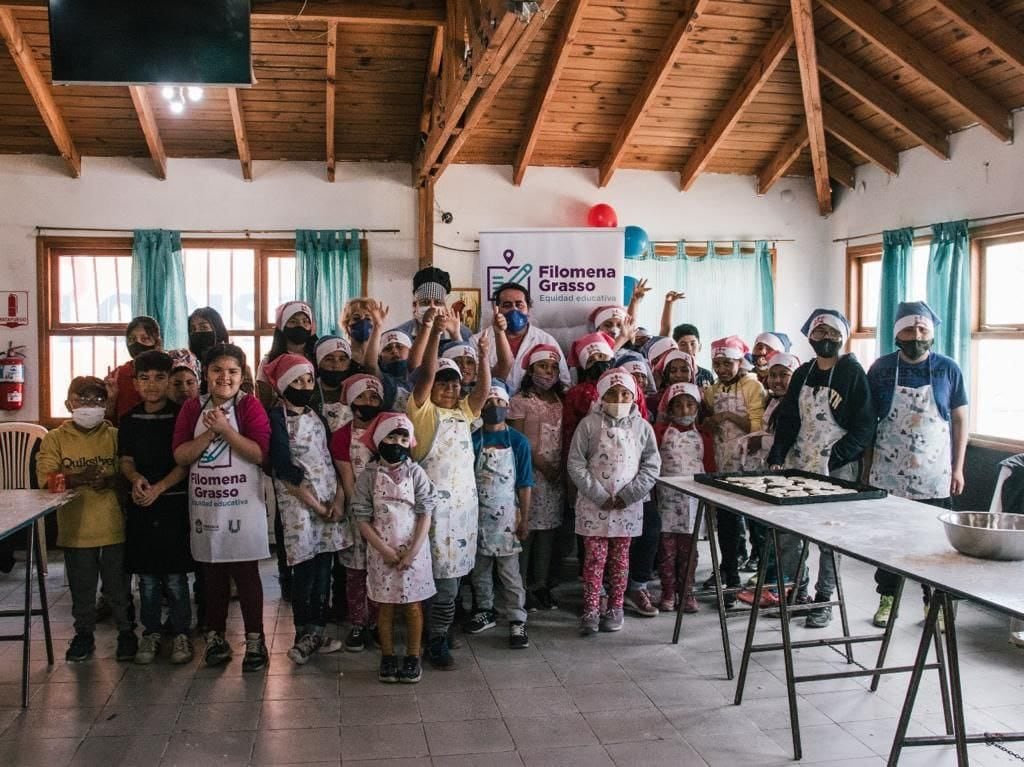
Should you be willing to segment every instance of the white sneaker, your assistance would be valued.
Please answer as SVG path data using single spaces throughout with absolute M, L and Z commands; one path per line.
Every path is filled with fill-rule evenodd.
M 337 638 L 321 635 L 320 640 L 320 646 L 317 650 L 318 654 L 331 654 L 339 651 L 344 648 L 344 642 Z
M 146 665 L 152 663 L 159 653 L 161 637 L 159 633 L 151 633 L 143 635 L 139 643 L 134 659 L 135 664 Z
M 172 664 L 183 664 L 191 662 L 194 657 L 194 652 L 191 640 L 186 634 L 179 634 L 174 637 L 170 659 Z
M 1024 649 L 1024 631 L 1011 631 L 1009 635 L 1009 643 L 1019 648 Z

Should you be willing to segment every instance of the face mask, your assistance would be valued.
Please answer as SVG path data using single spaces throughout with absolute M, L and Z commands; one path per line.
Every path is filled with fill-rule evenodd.
M 79 427 L 86 430 L 90 430 L 102 423 L 105 417 L 105 408 L 101 407 L 80 407 L 72 410 L 72 421 Z
M 546 391 L 552 388 L 558 380 L 558 375 L 533 374 L 532 379 L 533 383 L 541 390 Z
M 672 424 L 689 427 L 695 423 L 696 419 L 696 415 L 691 415 L 689 416 L 675 416 L 671 417 Z
M 382 406 L 364 405 L 352 405 L 351 408 L 356 417 L 362 421 L 372 421 L 382 410 Z
M 137 342 L 127 343 L 127 348 L 130 356 L 134 359 L 144 352 L 152 350 L 156 348 L 155 345 L 144 344 Z
M 208 350 L 214 345 L 216 340 L 214 331 L 199 331 L 189 334 L 189 348 L 196 357 L 202 360 Z
M 605 413 L 614 419 L 618 419 L 623 418 L 628 415 L 632 407 L 632 403 L 602 403 L 602 407 Z
M 319 372 L 319 378 L 323 384 L 331 388 L 336 388 L 340 386 L 343 381 L 353 374 L 351 368 L 343 371 L 321 369 Z
M 292 386 L 288 386 L 284 391 L 283 396 L 290 404 L 301 407 L 307 407 L 314 393 L 314 389 L 298 389 Z
M 349 332 L 352 339 L 357 342 L 362 343 L 366 342 L 371 336 L 373 328 L 373 321 L 367 318 L 365 318 L 352 323 L 349 327 Z
M 524 330 L 528 324 L 528 316 L 524 313 L 517 310 L 512 310 L 504 315 L 507 322 L 507 328 L 510 333 L 517 334 Z
M 406 378 L 408 375 L 408 359 L 394 360 L 381 364 L 380 368 L 385 373 L 396 378 Z
M 310 330 L 301 326 L 285 327 L 282 332 L 286 340 L 291 343 L 297 345 L 306 343 L 312 335 Z
M 413 307 L 413 315 L 414 319 L 418 322 L 422 322 L 425 314 L 430 307 L 418 306 L 419 305 Z
M 621 335 L 622 331 L 621 327 L 614 326 L 609 329 L 602 331 L 613 339 L 617 339 Z
M 504 423 L 507 417 L 508 407 L 504 406 L 488 406 L 482 409 L 481 416 L 484 424 L 493 425 Z
M 824 358 L 831 358 L 837 356 L 841 346 L 841 342 L 830 339 L 824 339 L 816 341 L 811 339 L 810 344 L 817 356 Z
M 897 340 L 896 345 L 905 356 L 912 360 L 916 360 L 926 355 L 932 347 L 934 342 L 933 340 L 919 340 L 903 341 Z
M 587 368 L 585 369 L 584 374 L 588 380 L 596 380 L 611 367 L 611 361 L 596 361 Z
M 405 446 L 395 443 L 381 443 L 378 448 L 381 459 L 388 463 L 395 464 L 399 463 L 406 459 L 409 455 L 409 448 Z

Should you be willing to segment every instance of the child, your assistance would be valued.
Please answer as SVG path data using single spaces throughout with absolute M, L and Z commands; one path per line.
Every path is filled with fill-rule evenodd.
M 107 387 L 102 379 L 81 375 L 71 380 L 65 405 L 73 417 L 43 437 L 36 460 L 37 481 L 40 488 L 48 487 L 50 473 L 65 473 L 67 489 L 81 489 L 77 496 L 57 510 L 58 543 L 64 550 L 66 575 L 71 592 L 75 633 L 65 654 L 68 662 L 84 662 L 94 651 L 97 582 L 101 576 L 118 630 L 116 658 L 120 661 L 133 660 L 137 649 L 137 641 L 128 612 L 128 587 L 124 569 L 125 539 L 124 521 L 117 494 L 117 430 L 104 420 L 107 404 Z
M 660 541 L 660 573 L 662 593 L 659 609 L 665 611 L 675 611 L 677 594 L 685 613 L 696 613 L 699 607 L 693 594 L 693 582 L 697 561 L 697 550 L 694 526 L 697 502 L 695 498 L 661 485 L 657 490 L 657 500 L 662 526 Z M 677 476 L 716 471 L 713 444 L 709 434 L 695 425 L 701 399 L 701 392 L 693 382 L 671 384 L 665 391 L 659 404 L 659 423 L 654 426 L 662 458 L 661 476 Z M 685 573 L 682 568 L 689 555 L 689 566 Z
M 398 330 L 389 330 L 381 335 L 380 343 L 379 366 L 388 400 L 392 401 L 392 410 L 396 412 L 405 412 L 408 408 L 410 392 L 410 373 L 409 358 L 412 342 L 408 335 Z
M 491 376 L 489 365 L 481 365 L 477 385 L 468 397 L 459 398 L 461 374 L 455 362 L 437 358 L 438 343 L 449 311 L 428 309 L 421 324 L 430 334 L 418 380 L 408 403 L 409 416 L 415 428 L 416 444 L 413 449 L 413 459 L 418 460 L 437 489 L 439 502 L 431 521 L 430 532 L 431 557 L 437 592 L 431 607 L 428 629 L 427 660 L 437 668 L 451 668 L 454 662 L 450 652 L 448 633 L 453 621 L 460 578 L 470 572 L 475 564 L 478 526 L 477 494 L 470 424 L 479 414 L 490 390 Z M 481 359 L 486 359 L 490 349 L 490 338 L 482 335 L 478 346 Z
M 633 376 L 639 396 L 636 403 L 642 416 L 647 420 L 651 421 L 653 416 L 656 412 L 656 408 L 652 409 L 648 407 L 647 397 L 656 391 L 653 373 L 647 360 L 642 354 L 630 351 L 621 351 L 616 356 L 613 367 L 629 373 Z
M 512 650 L 529 647 L 526 625 L 525 594 L 519 564 L 520 542 L 527 537 L 529 528 L 528 518 L 533 482 L 531 453 L 529 443 L 522 434 L 509 428 L 506 423 L 509 401 L 508 391 L 499 381 L 490 386 L 488 399 L 482 411 L 483 427 L 472 435 L 476 456 L 475 470 L 479 503 L 479 528 L 476 561 L 471 578 L 479 608 L 466 627 L 467 633 L 476 634 L 496 626 L 493 577 L 496 569 L 502 586 L 510 628 L 509 642 Z
M 578 383 L 570 388 L 566 394 L 563 403 L 562 427 L 563 431 L 563 451 L 567 454 L 575 430 L 584 417 L 590 413 L 594 404 L 599 398 L 595 384 L 602 374 L 610 368 L 614 352 L 612 348 L 614 342 L 610 337 L 602 333 L 591 333 L 576 340 L 570 349 L 569 364 L 576 367 L 578 372 Z
M 774 354 L 790 352 L 791 342 L 787 334 L 780 331 L 765 331 L 757 336 L 753 345 L 752 354 L 754 369 L 760 383 L 767 388 L 767 382 L 769 370 L 769 360 Z
M 264 500 L 261 467 L 269 452 L 270 426 L 267 413 L 256 398 L 241 391 L 246 354 L 237 346 L 219 343 L 208 352 L 205 371 L 209 394 L 185 402 L 175 424 L 173 448 L 177 465 L 189 467 L 189 502 L 191 551 L 203 572 L 207 631 L 204 661 L 209 667 L 229 662 L 233 654 L 225 635 L 231 580 L 237 588 L 245 630 L 244 672 L 264 669 L 269 659 L 263 628 L 263 593 L 258 560 L 269 557 L 266 508 Z
M 180 407 L 169 400 L 169 378 L 173 363 L 170 355 L 156 350 L 143 353 L 134 359 L 135 386 L 143 402 L 122 416 L 119 434 L 120 470 L 131 485 L 131 493 L 126 505 L 126 572 L 138 574 L 141 600 L 140 615 L 144 634 L 134 659 L 137 664 L 151 664 L 159 653 L 162 627 L 162 598 L 168 599 L 170 627 L 174 636 L 170 659 L 175 664 L 189 663 L 194 655 L 189 635 L 192 616 L 187 572 L 194 570 L 189 543 L 189 526 L 185 470 L 175 464 L 172 449 L 174 426 Z
M 301 301 L 289 301 L 278 306 L 275 313 L 275 326 L 271 348 L 259 364 L 256 376 L 256 394 L 261 402 L 268 411 L 276 399 L 276 395 L 264 372 L 265 366 L 284 353 L 290 353 L 303 356 L 312 361 L 315 357 L 314 349 L 317 341 L 316 328 L 313 311 L 309 304 Z
M 361 374 L 349 378 L 343 386 L 342 398 L 351 408 L 353 420 L 333 434 L 331 441 L 331 455 L 340 476 L 345 496 L 351 505 L 356 484 L 361 474 L 373 458 L 374 448 L 369 447 L 362 441 L 370 425 L 381 411 L 383 388 L 380 380 L 372 376 Z M 367 542 L 359 532 L 359 525 L 350 508 L 345 519 L 353 544 L 340 552 L 339 559 L 345 570 L 345 596 L 348 617 L 351 627 L 345 641 L 345 649 L 349 652 L 360 652 L 370 645 L 372 628 L 377 625 L 375 603 L 367 601 Z
M 566 471 L 578 490 L 576 505 L 576 533 L 584 537 L 584 607 L 580 625 L 582 635 L 587 636 L 599 631 L 619 631 L 623 625 L 623 603 L 627 582 L 630 538 L 641 534 L 643 501 L 653 488 L 661 468 L 661 461 L 652 426 L 639 415 L 635 405 L 636 393 L 633 377 L 623 371 L 609 370 L 596 382 L 602 408 L 585 416 L 572 439 Z M 606 561 L 609 568 L 608 610 L 603 616 L 599 612 L 599 601 Z
M 442 358 L 453 360 L 458 366 L 462 377 L 461 396 L 467 396 L 475 385 L 478 377 L 478 362 L 476 349 L 471 343 L 465 342 L 449 343 L 441 354 Z
M 155 318 L 143 315 L 132 318 L 126 327 L 125 338 L 127 349 L 131 359 L 108 373 L 105 383 L 107 391 L 106 418 L 116 426 L 119 418 L 141 402 L 133 383 L 134 369 L 132 360 L 145 351 L 162 349 L 162 343 L 160 327 Z
M 658 414 L 661 400 L 669 387 L 678 383 L 695 383 L 696 361 L 690 353 L 676 349 L 672 349 L 660 358 L 655 375 L 661 383 L 660 388 L 653 394 L 648 397 L 648 406 L 651 413 Z
M 186 400 L 199 396 L 200 386 L 201 367 L 198 359 L 193 353 L 186 349 L 177 349 L 169 352 L 172 363 L 171 371 L 169 379 L 168 398 L 180 407 Z
M 270 412 L 271 436 L 270 455 L 288 565 L 292 570 L 292 606 L 296 640 L 287 657 L 302 666 L 316 653 L 325 654 L 340 650 L 341 642 L 326 635 L 326 615 L 334 553 L 353 544 L 342 521 L 344 494 L 328 452 L 329 427 L 320 414 L 307 406 L 314 392 L 314 366 L 302 356 L 286 353 L 265 366 L 267 381 L 278 391 L 279 399 Z
M 415 446 L 412 423 L 406 416 L 395 413 L 381 413 L 364 431 L 362 439 L 365 448 L 379 455 L 379 461 L 370 464 L 357 480 L 351 503 L 351 512 L 358 521 L 361 534 L 369 544 L 367 556 L 367 585 L 370 598 L 380 604 L 379 633 L 382 655 L 378 677 L 381 682 L 417 683 L 421 677 L 420 646 L 423 629 L 422 601 L 436 594 L 429 547 L 425 545 L 437 499 L 435 490 L 423 468 L 410 459 L 410 448 Z M 393 629 L 395 605 L 404 605 L 407 641 L 406 654 L 400 668 L 395 654 Z
M 327 422 L 331 432 L 335 432 L 349 422 L 352 417 L 351 409 L 341 399 L 342 383 L 350 376 L 361 372 L 360 368 L 352 359 L 352 350 L 348 340 L 335 336 L 325 336 L 319 339 L 314 349 L 316 368 L 316 383 L 310 407 L 321 415 Z

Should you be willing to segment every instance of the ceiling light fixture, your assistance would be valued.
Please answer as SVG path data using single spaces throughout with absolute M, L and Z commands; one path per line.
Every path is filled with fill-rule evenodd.
M 188 102 L 196 103 L 202 100 L 204 94 L 203 88 L 196 86 L 178 86 L 166 85 L 161 88 L 161 94 L 167 102 L 172 113 L 176 115 L 180 115 L 184 113 L 186 104 L 186 96 Z

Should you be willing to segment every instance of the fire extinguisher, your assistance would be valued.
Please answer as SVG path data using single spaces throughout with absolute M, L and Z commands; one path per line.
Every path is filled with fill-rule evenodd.
M 0 410 L 19 410 L 23 407 L 24 397 L 25 368 L 24 363 L 24 346 L 15 346 L 10 341 L 4 358 L 0 358 Z

